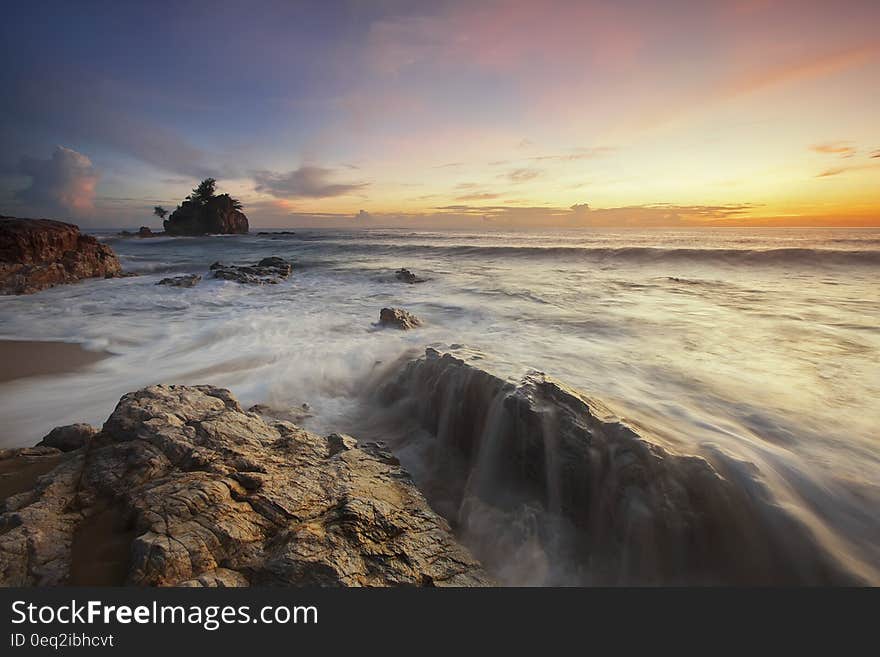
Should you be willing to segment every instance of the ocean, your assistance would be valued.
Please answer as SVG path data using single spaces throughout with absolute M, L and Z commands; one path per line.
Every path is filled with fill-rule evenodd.
M 279 407 L 310 405 L 305 427 L 322 433 L 342 429 L 356 434 L 376 369 L 433 345 L 463 344 L 482 353 L 493 369 L 513 378 L 537 369 L 598 400 L 646 436 L 675 452 L 725 460 L 756 470 L 772 495 L 767 503 L 784 507 L 807 526 L 827 548 L 872 578 L 880 571 L 880 233 L 871 229 L 704 229 L 649 231 L 424 232 L 401 230 L 296 230 L 292 233 L 196 238 L 117 238 L 109 230 L 99 234 L 137 277 L 88 281 L 27 296 L 0 298 L 0 338 L 71 341 L 114 354 L 80 372 L 0 383 L 3 446 L 32 445 L 55 426 L 83 420 L 100 426 L 123 394 L 152 383 L 209 383 L 231 389 L 245 407 L 257 402 Z M 276 255 L 294 263 L 294 275 L 278 285 L 246 286 L 207 277 L 211 262 L 248 263 Z M 384 306 L 401 306 L 424 319 L 424 327 L 406 332 L 376 328 L 379 311 Z M 193 289 L 154 285 L 162 277 L 185 273 L 201 273 L 205 279 Z M 393 273 L 404 266 L 426 281 L 412 285 L 397 281 Z

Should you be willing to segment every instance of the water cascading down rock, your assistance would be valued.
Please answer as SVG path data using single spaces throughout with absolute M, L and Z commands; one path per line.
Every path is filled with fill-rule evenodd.
M 614 418 L 602 406 L 542 374 L 533 371 L 516 383 L 486 371 L 483 357 L 463 349 L 445 353 L 429 348 L 424 357 L 409 362 L 374 393 L 373 402 L 385 407 L 386 428 L 397 426 L 400 452 L 419 455 L 405 459 L 433 507 L 449 519 L 466 546 L 503 581 L 516 584 L 848 584 L 862 582 L 820 544 L 805 526 L 776 504 L 750 464 L 736 464 L 737 473 L 721 471 L 701 457 L 674 454 Z M 414 449 L 412 435 L 424 436 Z M 747 485 L 740 485 L 743 476 L 752 477 Z

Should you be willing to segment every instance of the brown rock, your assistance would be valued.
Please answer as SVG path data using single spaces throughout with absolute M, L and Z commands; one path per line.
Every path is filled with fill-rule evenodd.
M 408 330 L 422 325 L 422 321 L 419 318 L 405 310 L 398 308 L 382 308 L 380 312 L 379 323 L 382 326 L 391 327 L 403 330 Z
M 45 219 L 21 219 L 9 217 L 0 217 L 0 294 L 20 294 L 31 293 L 59 284 L 75 282 L 83 278 L 98 277 L 114 277 L 121 275 L 121 265 L 110 247 L 91 236 L 82 234 L 76 225 Z
M 55 428 L 38 443 L 36 447 L 52 447 L 64 452 L 76 450 L 86 445 L 91 438 L 97 433 L 97 429 L 88 424 L 80 423 Z
M 31 489 L 6 497 L 0 517 L 0 585 L 44 585 L 105 583 L 174 586 L 315 585 L 338 586 L 424 584 L 469 586 L 492 583 L 477 562 L 456 542 L 446 521 L 436 515 L 399 467 L 355 446 L 330 456 L 327 440 L 284 422 L 269 424 L 254 414 L 245 413 L 228 391 L 208 386 L 159 386 L 125 395 L 88 449 L 65 454 L 52 472 L 39 478 Z M 116 580 L 105 579 L 121 565 Z

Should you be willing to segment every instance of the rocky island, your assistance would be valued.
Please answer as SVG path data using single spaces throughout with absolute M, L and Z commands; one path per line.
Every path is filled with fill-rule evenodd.
M 76 225 L 48 219 L 28 219 L 0 216 L 0 294 L 28 294 L 53 286 L 96 277 L 109 278 L 122 275 L 122 270 L 119 261 L 111 248 L 89 235 L 82 234 Z
M 163 223 L 166 235 L 175 236 L 195 236 L 213 234 L 247 234 L 249 229 L 247 217 L 243 212 L 241 203 L 227 194 L 215 194 L 216 182 L 212 177 L 202 181 L 192 192 Z

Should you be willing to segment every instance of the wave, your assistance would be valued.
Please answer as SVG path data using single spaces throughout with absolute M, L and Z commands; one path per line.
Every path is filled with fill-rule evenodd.
M 769 265 L 825 266 L 833 265 L 880 266 L 880 250 L 860 250 L 801 248 L 740 249 L 724 248 L 693 248 L 578 246 L 453 245 L 399 244 L 362 240 L 329 242 L 303 246 L 307 249 L 345 253 L 363 253 L 391 255 L 431 255 L 463 258 L 489 258 L 540 259 L 548 258 L 581 259 L 602 262 L 630 262 L 640 264 L 671 262 L 687 262 L 734 265 Z

